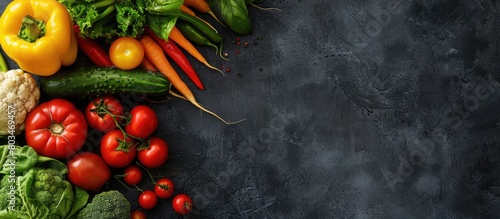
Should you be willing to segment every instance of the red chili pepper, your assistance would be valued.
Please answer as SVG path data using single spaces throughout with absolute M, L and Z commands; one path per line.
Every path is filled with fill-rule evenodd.
M 95 65 L 105 67 L 109 67 L 113 66 L 108 54 L 107 53 L 99 44 L 96 40 L 89 38 L 83 38 L 83 37 L 79 35 L 80 31 L 79 27 L 76 25 L 74 25 L 74 31 L 76 36 L 77 42 L 79 48 Z
M 204 87 L 199 77 L 187 58 L 182 52 L 178 46 L 171 40 L 165 40 L 156 35 L 151 29 L 146 28 L 145 33 L 152 38 L 155 42 L 159 44 L 163 51 L 179 65 L 179 66 L 193 82 L 199 89 L 204 90 Z

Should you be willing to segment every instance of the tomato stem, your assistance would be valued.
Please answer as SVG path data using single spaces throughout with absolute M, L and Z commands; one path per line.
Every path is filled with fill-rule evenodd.
M 187 201 L 185 202 L 184 203 L 184 208 L 187 209 L 188 212 L 191 212 L 193 208 L 193 204 Z
M 62 134 L 64 130 L 64 126 L 58 123 L 53 123 L 50 127 L 50 132 L 53 134 L 60 135 Z
M 127 138 L 131 138 L 139 141 L 133 147 L 137 146 L 137 150 L 141 150 L 149 148 L 150 140 L 134 136 L 127 133 L 122 126 L 128 125 L 131 119 L 131 115 L 128 113 L 126 113 L 122 116 L 112 113 L 111 109 L 106 106 L 102 97 L 99 102 L 92 101 L 95 107 L 96 108 L 91 111 L 97 113 L 101 118 L 107 115 L 111 116 L 117 128 L 123 133 L 124 139 L 117 139 L 120 145 L 117 148 L 117 150 L 121 150 L 126 152 L 129 150 L 128 145 L 125 145 Z M 119 121 L 126 121 L 123 123 Z
M 126 188 L 129 190 L 133 190 L 131 189 L 120 180 L 119 177 L 123 177 L 125 175 L 115 175 L 114 178 L 121 184 Z
M 152 181 L 154 185 L 155 183 L 156 185 L 156 182 L 153 177 L 151 173 L 150 173 L 148 168 L 144 167 L 144 166 L 137 162 L 137 165 L 145 170 L 148 175 Z
M 160 183 L 160 184 L 157 185 L 163 190 L 168 190 L 169 188 L 169 186 L 165 184 Z

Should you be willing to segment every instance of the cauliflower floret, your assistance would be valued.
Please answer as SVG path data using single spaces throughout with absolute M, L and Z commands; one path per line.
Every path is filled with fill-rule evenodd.
M 37 105 L 40 99 L 40 90 L 35 80 L 31 74 L 27 73 L 20 69 L 14 69 L 3 73 L 0 72 L 0 136 L 10 135 L 12 131 L 9 126 L 9 120 L 13 120 L 15 123 L 15 135 L 19 134 L 24 128 L 24 122 L 28 113 Z M 11 117 L 15 115 L 15 119 Z

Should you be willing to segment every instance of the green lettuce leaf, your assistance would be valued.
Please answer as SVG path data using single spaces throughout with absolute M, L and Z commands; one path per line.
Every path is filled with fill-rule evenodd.
M 164 15 L 179 16 L 180 12 L 180 7 L 183 3 L 185 1 L 181 0 L 144 0 L 145 8 L 146 11 L 151 14 L 156 15 Z
M 168 37 L 176 22 L 178 17 L 176 16 L 168 16 L 152 15 L 148 15 L 146 18 L 146 22 L 149 28 L 157 35 L 161 38 L 168 40 Z
M 28 146 L 21 147 L 17 146 L 2 145 L 0 148 L 0 164 L 3 168 L 0 172 L 0 218 L 18 218 L 22 219 L 43 218 L 65 218 L 70 216 L 83 207 L 88 200 L 88 194 L 83 190 L 74 187 L 70 182 L 66 180 L 67 168 L 65 164 L 58 160 L 43 156 L 39 156 L 34 149 Z M 10 163 L 14 160 L 15 169 L 12 171 Z
M 27 171 L 37 163 L 38 156 L 35 150 L 30 147 L 22 147 L 12 146 L 0 146 L 0 166 L 1 164 L 0 174 L 9 174 L 13 167 L 16 173 Z M 14 147 L 12 151 L 11 147 Z
M 85 190 L 80 188 L 81 187 L 75 187 L 74 199 L 72 204 L 71 209 L 65 217 L 65 219 L 74 218 L 77 214 L 87 203 L 89 199 L 89 195 Z

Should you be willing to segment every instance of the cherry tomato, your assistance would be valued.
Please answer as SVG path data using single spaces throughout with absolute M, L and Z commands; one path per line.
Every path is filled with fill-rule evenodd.
M 76 153 L 85 143 L 88 129 L 83 113 L 77 109 L 73 103 L 63 99 L 52 99 L 52 100 L 42 103 L 33 109 L 27 116 L 25 123 L 25 135 L 27 144 L 34 148 L 37 154 L 58 159 L 65 159 Z
M 190 213 L 193 208 L 192 200 L 188 195 L 184 194 L 178 194 L 173 198 L 172 205 L 174 211 L 179 214 L 184 215 Z
M 75 185 L 86 190 L 96 192 L 100 191 L 101 187 L 111 178 L 111 172 L 109 168 L 102 158 L 98 155 L 94 153 L 88 152 L 81 152 L 74 155 L 67 161 L 67 165 L 68 171 L 67 177 L 70 182 Z
M 173 194 L 174 190 L 174 184 L 170 179 L 166 178 L 160 178 L 156 183 L 154 187 L 154 191 L 157 196 L 158 197 L 164 199 L 170 198 Z
M 129 70 L 138 67 L 141 63 L 144 57 L 144 50 L 142 44 L 137 40 L 131 37 L 120 37 L 112 42 L 109 49 L 109 55 L 112 63 L 118 68 L 125 70 Z
M 126 168 L 124 172 L 124 181 L 129 184 L 131 185 L 135 185 L 140 183 L 142 179 L 142 173 L 141 169 L 136 166 L 130 166 Z
M 126 166 L 130 164 L 135 158 L 137 151 L 134 140 L 128 137 L 125 139 L 122 130 L 116 129 L 104 134 L 101 140 L 100 149 L 101 155 L 104 160 L 109 166 L 117 168 L 121 168 Z
M 116 98 L 112 96 L 105 96 L 103 97 L 98 97 L 93 99 L 87 106 L 84 113 L 87 122 L 90 127 L 98 130 L 105 133 L 110 131 L 116 129 L 116 124 L 113 116 L 119 123 L 122 119 L 124 114 L 124 108 L 121 102 Z
M 150 140 L 149 147 L 145 149 L 139 150 L 138 149 L 137 155 L 138 161 L 144 166 L 148 168 L 155 168 L 159 167 L 165 163 L 167 161 L 169 152 L 168 146 L 166 142 L 161 138 L 153 136 L 148 139 Z
M 133 211 L 131 213 L 131 219 L 145 219 L 147 218 L 145 214 L 141 211 L 137 210 Z
M 139 196 L 138 204 L 144 209 L 148 210 L 154 208 L 157 204 L 157 197 L 155 193 L 153 191 L 149 190 L 144 190 Z
M 152 134 L 156 129 L 158 125 L 158 118 L 154 110 L 149 107 L 145 105 L 140 105 L 133 107 L 130 113 L 131 115 L 131 119 L 128 125 L 124 126 L 127 133 L 133 136 L 141 138 L 146 138 Z

